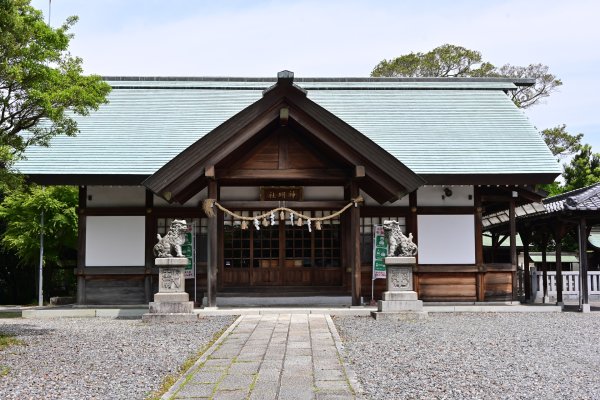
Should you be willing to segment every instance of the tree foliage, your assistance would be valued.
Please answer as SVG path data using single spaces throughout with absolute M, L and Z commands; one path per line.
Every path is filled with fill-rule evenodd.
M 0 0 L 0 157 L 0 168 L 6 170 L 20 157 L 28 146 L 35 145 L 47 146 L 51 138 L 57 135 L 74 135 L 79 131 L 72 114 L 85 115 L 107 101 L 106 97 L 110 90 L 109 86 L 97 75 L 83 76 L 82 59 L 71 56 L 67 49 L 72 35 L 68 32 L 76 22 L 78 17 L 70 17 L 59 27 L 55 29 L 46 24 L 40 11 L 30 6 L 30 0 Z
M 6 250 L 14 252 L 20 259 L 22 264 L 33 265 L 39 260 L 40 244 L 40 236 L 42 229 L 40 216 L 42 211 L 44 212 L 44 252 L 45 262 L 55 265 L 61 265 L 61 253 L 66 249 L 76 249 L 77 239 L 77 218 L 76 207 L 78 203 L 78 192 L 77 187 L 57 186 L 45 188 L 33 185 L 28 188 L 16 190 L 6 195 L 0 206 L 0 218 L 6 225 L 6 229 L 0 240 L 0 245 Z
M 527 108 L 537 103 L 542 99 L 549 96 L 562 82 L 552 74 L 547 66 L 540 64 L 531 64 L 524 67 L 507 64 L 499 68 L 488 62 L 484 61 L 480 52 L 449 44 L 445 44 L 425 53 L 412 53 L 389 60 L 383 60 L 371 71 L 371 76 L 376 77 L 491 77 L 534 78 L 536 83 L 532 86 L 520 86 L 510 94 L 512 100 L 519 108 Z
M 566 131 L 566 125 L 564 124 L 555 127 L 542 130 L 541 133 L 545 141 L 552 153 L 560 159 L 565 157 L 572 156 L 580 150 L 582 145 L 580 141 L 584 138 L 582 133 L 573 135 Z
M 565 183 L 563 187 L 563 191 L 568 191 L 587 186 L 600 182 L 600 154 L 592 152 L 591 146 L 586 144 L 582 146 L 578 153 L 573 157 L 569 164 L 564 165 L 563 176 Z

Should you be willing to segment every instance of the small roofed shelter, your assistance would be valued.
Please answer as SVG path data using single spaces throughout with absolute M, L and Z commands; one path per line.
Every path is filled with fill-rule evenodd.
M 40 184 L 70 184 L 79 186 L 78 304 L 142 303 L 150 300 L 158 284 L 153 252 L 157 234 L 164 235 L 171 219 L 185 219 L 196 228 L 196 282 L 187 281 L 186 290 L 197 290 L 210 306 L 227 297 L 316 295 L 338 296 L 353 304 L 379 296 L 385 288 L 385 279 L 374 280 L 374 230 L 386 220 L 396 220 L 406 234 L 412 233 L 419 250 L 413 287 L 423 301 L 493 301 L 514 299 L 516 259 L 501 264 L 483 261 L 482 215 L 542 200 L 535 185 L 552 182 L 561 171 L 536 129 L 510 100 L 506 93 L 534 83 L 531 79 L 447 78 L 295 78 L 291 72 L 283 71 L 275 78 L 214 78 L 106 77 L 113 89 L 108 103 L 87 117 L 78 117 L 79 136 L 53 138 L 50 148 L 31 148 L 17 168 Z M 303 219 L 269 215 L 253 220 L 281 206 L 300 212 Z
M 486 215 L 483 219 L 484 230 L 493 234 L 512 234 L 518 231 L 523 243 L 524 258 L 529 259 L 528 250 L 529 244 L 535 240 L 541 247 L 544 300 L 548 297 L 547 265 L 548 259 L 546 249 L 551 239 L 555 241 L 557 283 L 557 303 L 563 304 L 562 253 L 562 241 L 568 232 L 572 232 L 576 234 L 579 249 L 580 309 L 585 312 L 589 311 L 588 275 L 589 261 L 587 247 L 593 225 L 600 225 L 600 183 L 543 199 L 541 202 L 528 204 L 514 208 L 515 229 L 511 231 L 510 216 L 510 210 L 503 210 Z M 529 295 L 531 286 L 528 272 L 525 276 L 526 295 Z

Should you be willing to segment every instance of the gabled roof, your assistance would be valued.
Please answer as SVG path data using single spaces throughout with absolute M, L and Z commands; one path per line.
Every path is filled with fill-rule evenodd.
M 293 73 L 283 70 L 276 84 L 264 91 L 263 97 L 226 121 L 187 148 L 146 180 L 142 183 L 154 192 L 170 200 L 183 202 L 206 184 L 204 180 L 206 169 L 216 165 L 261 132 L 279 121 L 281 108 L 285 110 L 290 125 L 295 124 L 313 136 L 325 146 L 334 148 L 334 152 L 351 165 L 365 167 L 364 188 L 376 186 L 379 196 L 368 193 L 382 202 L 396 199 L 422 186 L 425 182 L 401 162 L 364 135 L 327 110 L 307 98 L 306 91 L 293 84 Z M 382 191 L 388 194 L 381 195 Z
M 550 182 L 560 173 L 559 166 L 536 130 L 521 111 L 510 100 L 504 92 L 516 89 L 514 81 L 503 79 L 445 78 L 432 79 L 367 78 L 295 78 L 296 84 L 306 90 L 308 98 L 360 132 L 430 183 L 494 184 L 498 183 L 531 184 Z M 81 132 L 77 137 L 58 137 L 53 139 L 49 148 L 33 147 L 26 152 L 27 160 L 17 163 L 18 170 L 40 181 L 89 184 L 93 180 L 110 184 L 122 179 L 139 180 L 152 174 L 190 145 L 242 110 L 260 99 L 263 91 L 276 82 L 271 78 L 118 78 L 106 78 L 113 88 L 109 98 L 110 102 L 89 116 L 76 118 Z

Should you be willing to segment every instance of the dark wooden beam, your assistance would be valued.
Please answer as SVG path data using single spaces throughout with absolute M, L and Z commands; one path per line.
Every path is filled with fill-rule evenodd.
M 541 235 L 541 241 L 540 241 L 542 253 L 542 261 L 541 265 L 542 273 L 543 298 L 543 302 L 546 303 L 548 302 L 548 292 L 547 259 L 547 249 L 549 240 L 547 232 L 542 232 Z
M 589 304 L 589 297 L 587 284 L 588 278 L 587 242 L 588 233 L 586 217 L 581 217 L 579 223 L 579 239 L 580 273 L 580 311 L 589 312 L 590 307 Z
M 78 239 L 77 246 L 78 244 L 77 259 L 77 304 L 82 305 L 86 303 L 85 286 L 86 286 L 85 275 L 86 251 L 85 253 L 86 245 L 86 222 L 87 216 L 86 212 L 87 198 L 87 186 L 79 186 L 78 205 Z
M 524 260 L 523 264 L 525 300 L 527 302 L 531 300 L 531 272 L 529 266 L 529 262 L 530 258 L 529 253 L 529 246 L 531 242 L 531 237 L 532 233 L 530 228 L 526 226 L 521 226 L 519 229 L 519 233 L 523 246 L 523 256 Z
M 565 226 L 561 224 L 557 224 L 554 228 L 555 251 L 556 255 L 556 278 L 557 300 L 557 305 L 563 305 L 563 287 L 562 264 L 562 241 L 566 232 Z
M 208 218 L 207 225 L 207 288 L 207 297 L 208 307 L 216 307 L 217 281 L 218 255 L 218 244 L 217 231 L 218 219 L 216 217 Z M 216 199 L 218 194 L 218 188 L 216 180 L 210 180 L 208 184 L 208 198 Z
M 515 204 L 515 200 L 511 199 L 509 203 L 509 213 L 510 235 L 510 257 L 511 265 L 515 271 L 512 276 L 513 292 L 513 300 L 515 299 L 517 286 L 516 283 L 517 254 L 516 245 L 516 223 Z
M 361 273 L 360 250 L 360 208 L 354 206 L 350 208 L 350 226 L 349 243 L 351 247 L 350 257 L 352 272 L 352 305 L 357 306 L 361 305 Z M 357 181 L 352 181 L 350 184 L 350 198 L 355 198 L 359 196 L 359 187 Z
M 315 210 L 336 210 L 341 208 L 348 204 L 348 201 L 342 200 L 334 200 L 332 201 L 286 201 L 285 203 L 286 207 L 294 209 Z M 219 203 L 224 207 L 230 210 L 270 210 L 279 207 L 281 203 L 274 201 L 224 201 Z
M 483 253 L 483 234 L 482 213 L 483 213 L 480 188 L 474 187 L 474 205 L 475 211 L 474 215 L 475 233 L 475 262 L 477 266 L 476 289 L 476 296 L 478 301 L 485 301 L 485 283 L 484 279 L 485 275 L 483 271 L 484 260 Z
M 146 302 L 150 302 L 152 297 L 151 288 L 151 271 L 154 266 L 154 259 L 153 248 L 156 241 L 156 219 L 152 212 L 153 210 L 153 203 L 154 195 L 150 190 L 146 189 L 145 204 L 146 208 L 145 219 L 145 265 L 144 288 Z
M 240 180 L 245 179 L 253 181 L 260 180 L 308 180 L 322 182 L 340 182 L 340 180 L 347 179 L 353 175 L 353 171 L 341 169 L 281 169 L 275 170 L 271 169 L 237 170 L 221 170 L 217 169 L 216 173 L 218 180 Z

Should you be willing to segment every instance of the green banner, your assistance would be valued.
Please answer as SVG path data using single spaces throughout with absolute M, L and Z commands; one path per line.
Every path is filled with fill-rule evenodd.
M 182 245 L 182 251 L 183 255 L 187 258 L 188 262 L 185 268 L 185 279 L 189 279 L 194 278 L 193 263 L 193 251 L 192 232 L 188 232 L 186 235 L 186 241 L 184 245 Z
M 381 278 L 386 279 L 386 268 L 384 260 L 387 255 L 388 249 L 388 245 L 384 230 L 382 225 L 373 225 L 373 271 L 372 278 L 373 280 Z

